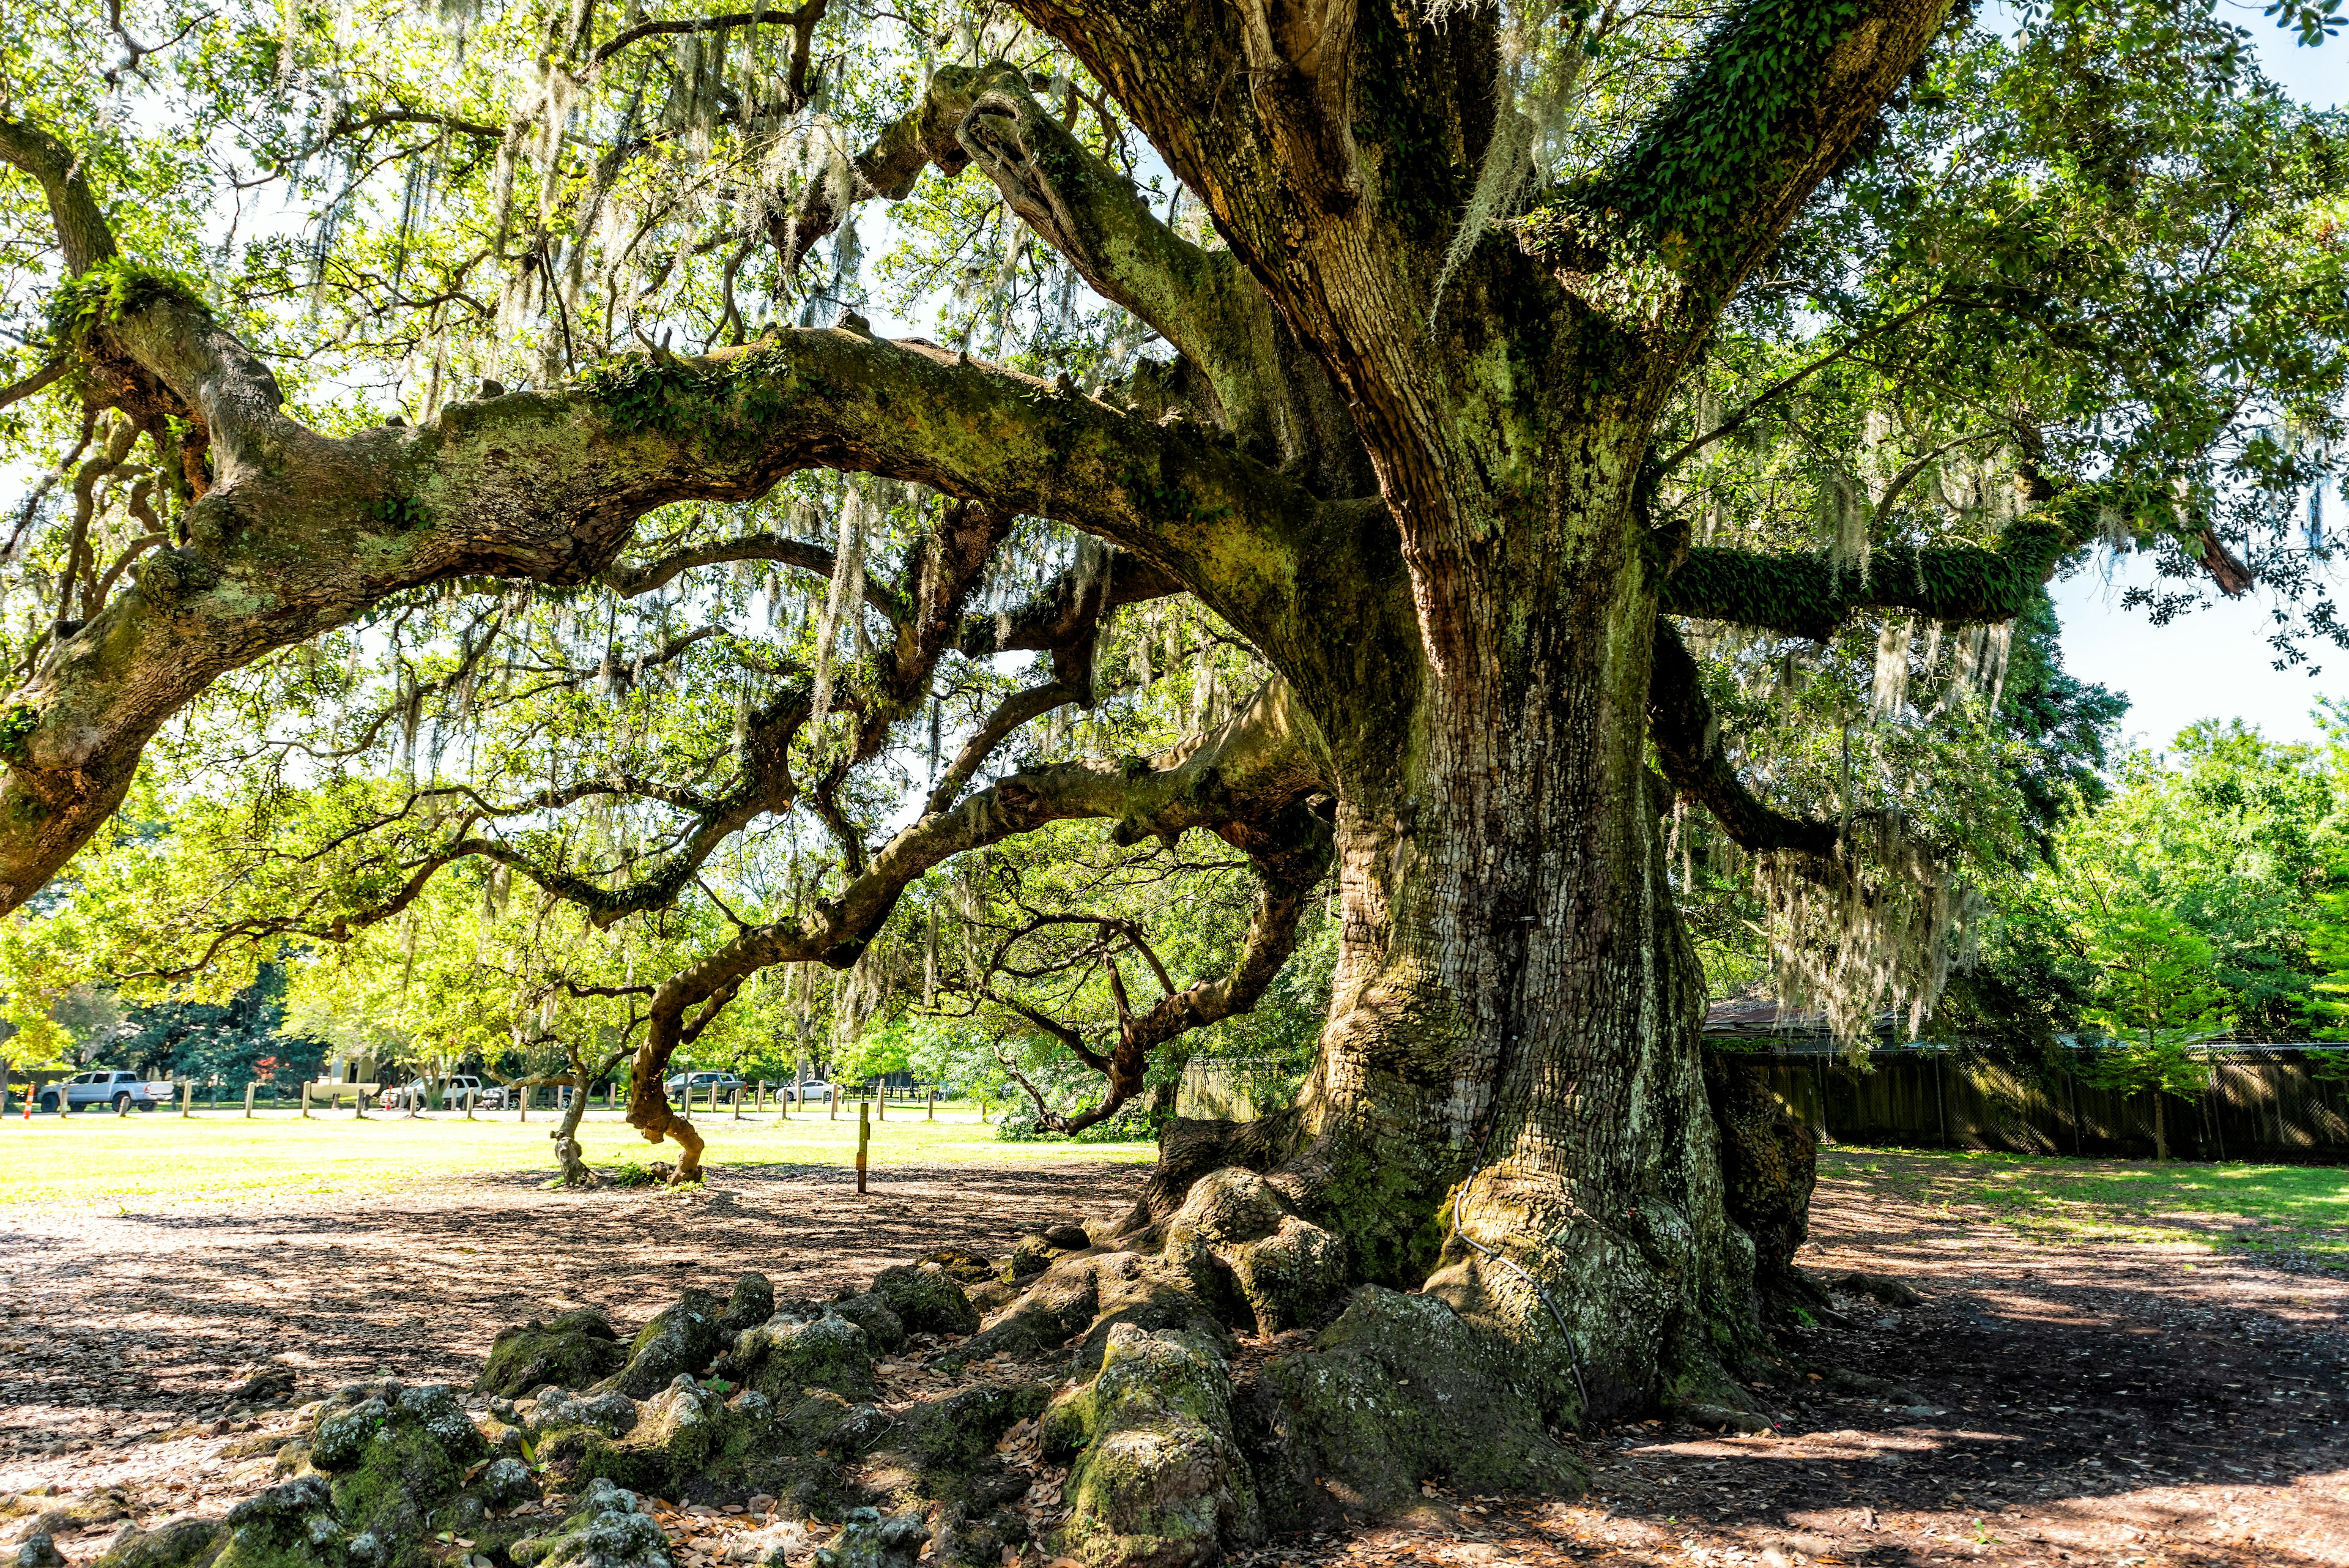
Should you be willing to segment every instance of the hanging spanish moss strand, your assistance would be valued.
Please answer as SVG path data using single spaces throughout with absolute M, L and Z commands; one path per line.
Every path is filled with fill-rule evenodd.
M 1971 967 L 1980 898 L 1889 816 L 1855 818 L 1843 832 L 1844 877 L 1825 888 L 1791 854 L 1774 853 L 1755 857 L 1753 881 L 1767 912 L 1772 990 L 1784 1009 L 1822 1012 L 1830 1031 L 1846 1050 L 1864 1055 L 1884 1013 L 1890 1012 L 1912 1037 L 1937 1003 L 1953 968 Z
M 933 900 L 927 912 L 923 992 L 923 1006 L 926 1009 L 936 1008 L 939 965 L 939 912 L 936 901 Z
M 1870 722 L 1881 723 L 1897 716 L 1905 705 L 1909 677 L 1909 657 L 1915 622 L 1906 617 L 1888 618 L 1878 632 L 1870 695 Z
M 816 663 L 809 733 L 818 735 L 830 711 L 833 691 L 834 647 L 843 614 L 854 613 L 862 620 L 861 598 L 864 583 L 864 552 L 865 535 L 865 509 L 862 490 L 853 481 L 843 491 L 833 572 L 816 633 Z
M 1081 604 L 1094 595 L 1097 590 L 1105 598 L 1109 591 L 1114 556 L 1108 546 L 1089 535 L 1080 535 L 1077 539 L 1074 566 L 1072 574 L 1075 597 Z
M 1831 560 L 1837 570 L 1856 569 L 1866 579 L 1870 541 L 1868 535 L 1869 509 L 1861 492 L 1848 475 L 1838 470 L 1830 472 L 1822 493 L 1826 509 L 1825 530 L 1827 535 Z
M 2014 623 L 2007 620 L 1991 628 L 1986 638 L 1981 679 L 1989 712 L 1995 713 L 2000 706 L 2010 659 Z
M 936 786 L 941 751 L 941 702 L 934 691 L 928 703 L 926 791 Z M 933 946 L 935 946 L 935 917 L 933 922 Z
M 1196 649 L 1189 726 L 1195 732 L 1202 730 L 1208 724 L 1215 694 L 1216 674 L 1209 640 L 1203 635 Z

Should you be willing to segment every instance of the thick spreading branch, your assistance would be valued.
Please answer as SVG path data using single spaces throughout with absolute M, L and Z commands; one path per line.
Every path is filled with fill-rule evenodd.
M 2043 520 L 2023 520 L 2009 525 L 1996 546 L 1879 545 L 1861 562 L 1839 563 L 1823 554 L 1767 554 L 1721 547 L 1693 547 L 1661 587 L 1661 607 L 1669 613 L 1802 636 L 1825 643 L 1857 612 L 1867 609 L 1906 610 L 1951 625 L 2009 620 L 2029 607 L 2074 542 L 2064 528 Z
M 82 165 L 67 144 L 38 125 L 0 115 L 0 159 L 16 167 L 38 184 L 49 208 L 66 273 L 81 275 L 116 254 L 115 241 L 89 186 Z
M 1160 426 L 1096 400 L 919 343 L 897 344 L 836 328 L 784 332 L 701 361 L 659 357 L 609 365 L 580 386 L 452 405 L 435 424 L 324 437 L 287 418 L 269 369 L 170 279 L 134 277 L 92 296 L 94 316 L 77 345 L 91 387 L 150 431 L 184 421 L 206 483 L 186 514 L 186 545 L 155 551 L 132 567 L 136 584 L 57 646 L 0 718 L 0 909 L 15 907 L 47 880 L 122 796 L 143 743 L 164 720 L 224 670 L 341 626 L 388 595 L 443 578 L 488 576 L 577 584 L 610 567 L 645 512 L 675 500 L 750 500 L 797 469 L 819 465 L 905 479 L 982 505 L 994 516 L 1051 516 L 1123 545 L 1146 568 L 1196 587 L 1217 612 L 1279 645 L 1285 602 L 1299 593 L 1291 547 L 1317 526 L 1315 501 L 1294 483 L 1198 430 Z M 64 233 L 88 190 L 53 170 Z M 54 145 L 17 126 L 11 145 L 39 167 Z M 959 610 L 934 618 L 933 634 L 960 633 Z
M 888 125 L 853 163 L 853 197 L 905 198 L 928 167 L 951 179 L 974 165 L 992 182 L 1017 214 L 1070 263 L 1098 294 L 1125 307 L 1183 356 L 1171 376 L 1145 363 L 1121 393 L 1121 400 L 1182 407 L 1231 432 L 1245 451 L 1300 477 L 1324 495 L 1360 496 L 1375 483 L 1341 397 L 1282 321 L 1259 283 L 1232 253 L 1195 245 L 1154 214 L 1129 178 L 1095 155 L 1034 95 L 1035 81 L 1013 65 L 998 63 L 938 69 L 921 103 Z M 829 182 L 816 183 L 790 213 L 771 219 L 771 238 L 791 265 L 847 216 Z
M 1012 774 L 944 812 L 928 814 L 893 838 L 842 892 L 795 920 L 752 927 L 661 984 L 650 1009 L 650 1023 L 632 1070 L 631 1121 L 650 1142 L 676 1132 L 657 1088 L 690 1014 L 762 968 L 811 961 L 843 970 L 857 961 L 913 881 L 949 857 L 1060 821 L 1106 817 L 1120 843 L 1154 834 L 1171 840 L 1195 826 L 1216 831 L 1271 870 L 1247 950 L 1231 975 L 1166 999 L 1156 1041 L 1251 1004 L 1287 955 L 1296 917 L 1290 894 L 1271 891 L 1307 876 L 1293 899 L 1303 899 L 1327 857 L 1327 833 L 1306 819 L 1305 802 L 1332 792 L 1334 771 L 1320 735 L 1284 683 L 1275 680 L 1218 729 L 1163 754 L 1147 768 L 1132 771 L 1113 763 L 1077 761 Z
M 1744 783 L 1721 740 L 1716 717 L 1702 688 L 1697 667 L 1672 625 L 1661 621 L 1656 626 L 1649 700 L 1650 736 L 1664 776 L 1675 790 L 1704 805 L 1733 841 L 1752 853 L 1785 849 L 1824 858 L 1834 854 L 1839 833 L 1836 823 L 1781 813 L 1760 800 Z
M 598 576 L 601 582 L 621 597 L 632 597 L 657 591 L 688 571 L 709 566 L 750 560 L 776 561 L 828 582 L 837 564 L 834 551 L 822 544 L 761 532 L 677 550 L 638 566 L 613 565 Z M 879 578 L 866 577 L 864 597 L 867 605 L 895 621 L 903 616 L 905 607 Z
M 1551 211 L 1544 252 L 1570 273 L 1595 282 L 1657 263 L 1676 278 L 1675 353 L 1701 343 L 1719 308 L 1775 246 L 1801 207 L 1865 136 L 1943 25 L 1949 0 L 1861 0 L 1850 5 L 1823 6 L 1798 0 L 1749 0 L 1714 29 L 1663 107 L 1646 122 L 1614 165 Z

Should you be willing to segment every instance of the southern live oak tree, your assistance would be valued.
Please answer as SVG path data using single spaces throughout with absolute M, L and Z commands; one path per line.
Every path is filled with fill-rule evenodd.
M 1961 901 L 1909 892 L 1932 847 L 1900 813 L 1855 800 L 1851 717 L 1814 812 L 1714 720 L 1724 670 L 1857 637 L 1899 711 L 1918 620 L 1979 670 L 1985 639 L 2099 538 L 2246 588 L 2307 589 L 2300 507 L 2339 443 L 2344 313 L 2341 127 L 2261 86 L 2235 33 L 2193 6 L 2071 6 L 2002 41 L 1936 0 L 1761 0 L 1687 10 L 1247 0 L 870 12 L 814 0 L 796 11 L 604 16 L 591 4 L 314 17 L 295 7 L 59 25 L 12 39 L 0 151 L 49 226 L 16 264 L 58 276 L 19 386 L 70 452 L 22 513 L 45 607 L 0 727 L 0 906 L 32 898 L 110 817 L 175 713 L 240 722 L 343 823 L 250 870 L 294 889 L 230 934 L 333 942 L 398 914 L 448 867 L 495 864 L 604 926 L 708 898 L 727 918 L 707 948 L 647 989 L 630 1119 L 698 1151 L 656 1087 L 671 1056 L 777 965 L 850 969 L 950 860 L 1080 817 L 1108 820 L 1122 843 L 1216 832 L 1255 874 L 1250 923 L 1221 971 L 1127 1007 L 1100 1063 L 1113 1098 L 1159 1042 L 1248 1006 L 1278 971 L 1326 874 L 1342 921 L 1330 1015 L 1299 1108 L 1223 1147 L 1159 1176 L 1138 1235 L 1227 1269 L 1265 1329 L 1313 1321 L 1361 1282 L 1440 1297 L 1514 1367 L 1506 1400 L 1470 1414 L 1396 1385 L 1392 1433 L 1324 1455 L 1332 1485 L 1411 1483 L 1465 1420 L 1539 1428 L 1668 1398 L 1732 1400 L 1754 1337 L 1754 1241 L 1731 1211 L 1696 1040 L 1705 981 L 1677 918 L 1666 818 L 1702 807 L 1797 919 L 1842 921 L 1815 980 L 1862 1012 L 1931 977 Z M 1141 670 L 1103 629 L 1174 595 L 1270 674 L 1228 717 L 1156 755 L 997 753 Z M 471 778 L 407 788 L 333 771 L 494 700 L 518 715 Z M 713 855 L 785 813 L 830 830 L 829 857 L 743 917 L 702 882 Z M 876 333 L 856 310 L 860 202 L 905 214 L 899 283 L 936 301 L 947 346 Z M 740 562 L 827 585 L 797 641 L 743 632 Z M 216 192 L 281 182 L 313 208 L 309 244 L 234 241 Z M 340 731 L 318 717 L 364 665 L 385 670 L 389 696 Z M 621 703 L 617 739 L 564 750 L 596 688 Z M 358 846 L 350 886 L 300 893 L 300 865 Z M 960 704 L 931 777 L 910 776 L 944 690 Z M 596 855 L 548 825 L 575 806 L 609 813 Z M 96 36 L 121 57 L 101 83 L 59 83 Z M 171 132 L 142 142 L 125 101 L 178 105 Z M 1041 655 L 1033 684 L 1002 690 L 1003 654 Z M 1247 1516 L 1208 1509 L 1202 1552 Z

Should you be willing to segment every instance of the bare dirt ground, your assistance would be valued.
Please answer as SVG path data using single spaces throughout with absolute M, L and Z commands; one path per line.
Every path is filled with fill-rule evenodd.
M 1968 1562 L 2191 1568 L 2349 1564 L 2349 1450 L 2337 1420 L 2349 1391 L 2349 1280 L 2287 1261 L 2141 1243 L 2035 1244 L 1982 1219 L 1899 1198 L 1886 1185 L 1841 1177 L 1822 1183 L 1804 1263 L 1826 1273 L 1859 1269 L 1904 1280 L 1926 1298 L 1906 1312 L 1849 1302 L 1850 1325 L 1806 1334 L 1802 1357 L 1894 1380 L 1925 1401 L 1913 1407 L 1831 1395 L 1823 1382 L 1758 1392 L 1777 1429 L 1735 1437 L 1649 1422 L 1589 1434 L 1592 1490 L 1576 1501 L 1476 1499 L 1435 1492 L 1421 1515 L 1343 1536 L 1273 1542 L 1257 1563 L 1828 1563 L 1904 1565 Z M 943 1245 L 999 1254 L 1019 1233 L 1061 1219 L 1116 1214 L 1143 1176 L 1139 1167 L 1076 1165 L 894 1171 L 862 1199 L 836 1168 L 722 1170 L 704 1194 L 546 1192 L 524 1178 L 416 1187 L 389 1198 L 174 1207 L 117 1214 L 23 1209 L 0 1212 L 0 1494 L 50 1487 L 42 1509 L 78 1500 L 89 1525 L 57 1541 L 76 1563 L 96 1556 L 127 1521 L 149 1527 L 180 1512 L 215 1511 L 268 1483 L 261 1439 L 276 1417 L 231 1406 L 226 1390 L 259 1367 L 292 1368 L 304 1398 L 361 1377 L 468 1382 L 498 1326 L 580 1304 L 640 1322 L 690 1282 L 721 1289 L 744 1268 L 764 1270 L 785 1294 L 823 1294 Z M 732 1521 L 669 1517 L 684 1546 Z

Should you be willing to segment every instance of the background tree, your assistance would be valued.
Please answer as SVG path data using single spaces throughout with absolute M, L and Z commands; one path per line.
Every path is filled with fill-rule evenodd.
M 2205 1087 L 2209 1068 L 2193 1054 L 2193 1048 L 2229 1030 L 2234 1020 L 2224 1011 L 2225 992 L 2216 980 L 2211 943 L 2168 911 L 2135 902 L 2112 904 L 2095 900 L 2079 937 L 2100 978 L 2099 996 L 2085 1017 L 2110 1035 L 2086 1065 L 2085 1075 L 2103 1087 L 2150 1094 L 2153 1105 L 2157 1159 L 2167 1160 L 2166 1105 L 2168 1096 L 2194 1095 Z

